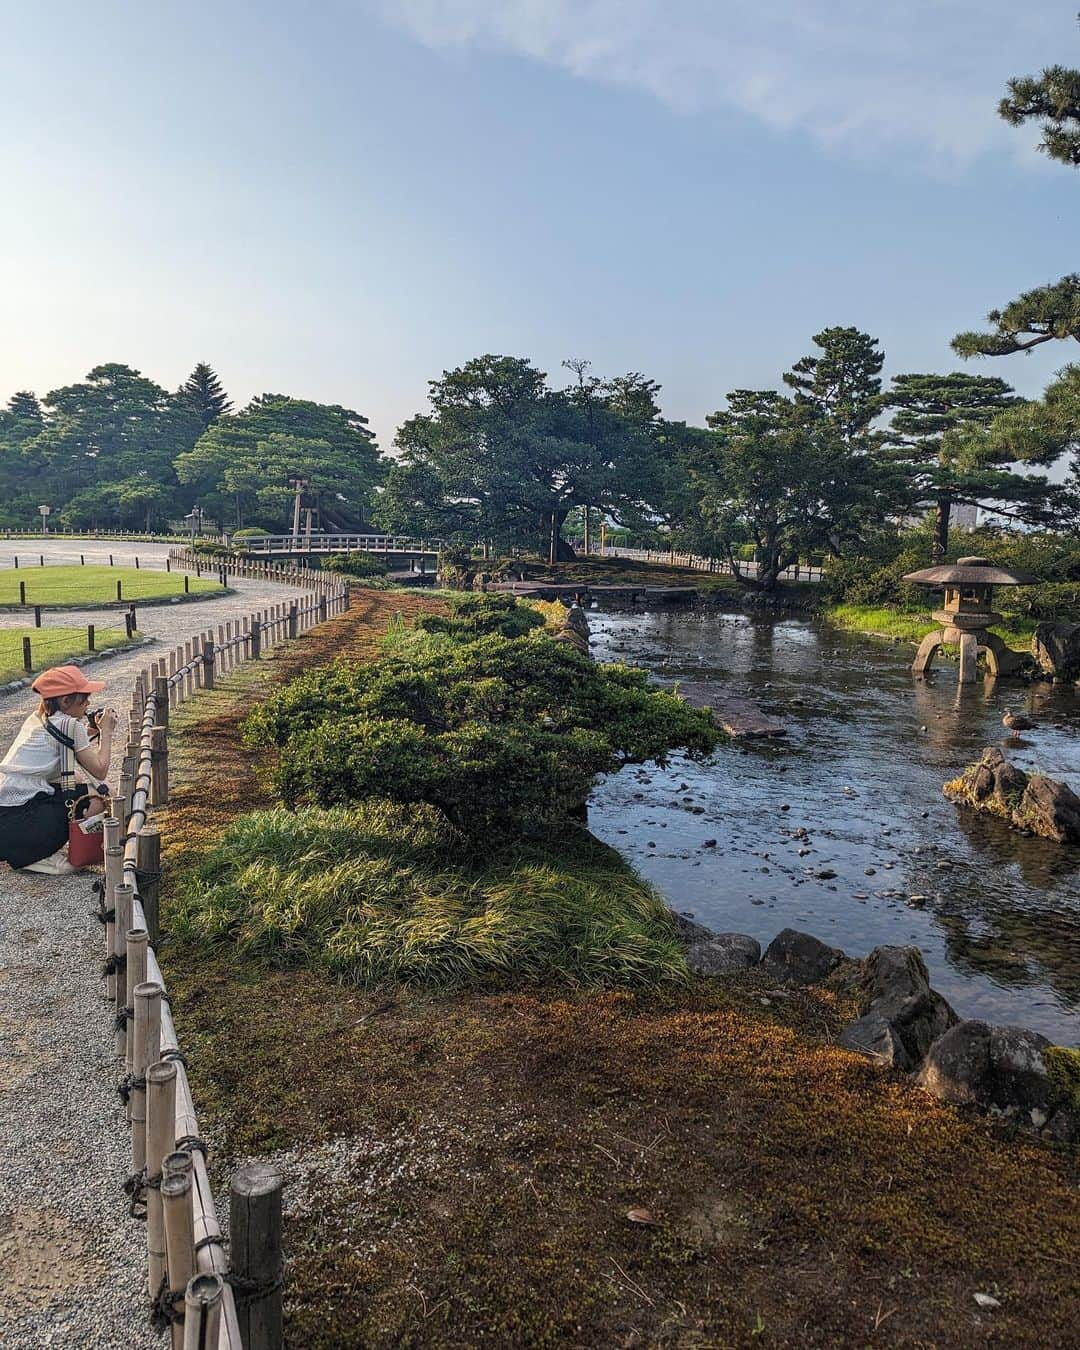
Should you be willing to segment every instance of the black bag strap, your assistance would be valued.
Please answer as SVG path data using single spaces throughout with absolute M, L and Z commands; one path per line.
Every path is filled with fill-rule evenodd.
M 61 745 L 61 764 L 60 775 L 61 787 L 69 789 L 73 787 L 75 783 L 76 748 L 74 739 L 58 728 L 46 717 L 43 722 L 46 732 Z M 71 719 L 64 715 L 66 723 L 70 723 Z

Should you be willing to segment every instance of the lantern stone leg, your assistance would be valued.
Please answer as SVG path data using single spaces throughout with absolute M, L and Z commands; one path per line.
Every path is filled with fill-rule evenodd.
M 942 642 L 942 633 L 940 630 L 928 634 L 919 645 L 911 670 L 916 674 L 925 674 L 930 670 L 931 664 Z
M 1026 654 L 1017 652 L 1005 644 L 997 634 L 988 631 L 980 634 L 980 650 L 984 651 L 988 670 L 993 676 L 1008 675 L 1013 673 L 1024 665 Z
M 975 683 L 977 676 L 977 665 L 979 645 L 976 635 L 971 632 L 959 632 L 960 659 L 959 680 L 961 684 Z

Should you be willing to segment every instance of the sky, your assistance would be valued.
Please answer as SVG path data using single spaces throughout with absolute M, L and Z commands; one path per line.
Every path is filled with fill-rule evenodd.
M 563 358 L 586 357 L 600 376 L 638 370 L 661 382 L 665 415 L 698 422 L 734 387 L 773 387 L 824 326 L 855 324 L 882 340 L 888 373 L 958 368 L 948 340 L 1020 292 L 1080 268 L 1080 175 L 1037 154 L 1035 128 L 1010 129 L 995 113 L 1007 79 L 1055 63 L 1080 65 L 1076 0 L 494 0 L 184 0 L 51 0 L 47 6 L 0 0 L 4 56 L 0 98 L 0 399 L 23 387 L 43 394 L 110 360 L 127 363 L 171 389 L 202 359 L 213 364 L 237 405 L 264 391 L 344 404 L 367 415 L 385 450 L 403 419 L 426 407 L 427 381 L 483 352 L 528 356 L 561 383 Z M 978 363 L 1033 397 L 1076 351 L 1051 343 L 1033 354 Z

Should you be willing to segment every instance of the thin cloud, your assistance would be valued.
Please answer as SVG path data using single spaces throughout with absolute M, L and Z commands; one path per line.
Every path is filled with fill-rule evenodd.
M 583 78 L 642 90 L 682 113 L 727 108 L 784 133 L 803 133 L 835 151 L 866 157 L 889 151 L 913 153 L 931 161 L 961 164 L 990 149 L 1004 147 L 1034 161 L 1027 137 L 1000 124 L 994 109 L 1009 76 L 1066 59 L 1077 46 L 1068 6 L 1046 5 L 1044 14 L 1032 15 L 1037 5 L 1006 0 L 677 0 L 375 0 L 385 21 L 431 47 L 507 51 Z

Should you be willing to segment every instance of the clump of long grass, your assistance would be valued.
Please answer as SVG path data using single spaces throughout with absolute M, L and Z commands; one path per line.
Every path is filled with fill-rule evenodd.
M 461 838 L 436 810 L 369 800 L 352 808 L 260 811 L 238 818 L 202 862 L 184 878 L 169 920 L 174 933 L 187 939 L 235 943 L 241 951 L 276 965 L 316 964 L 347 981 L 366 986 L 389 982 L 441 988 L 561 981 L 581 986 L 639 985 L 686 978 L 686 966 L 670 913 L 655 892 L 612 851 L 573 827 L 551 845 L 517 844 L 481 860 L 461 850 Z

